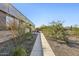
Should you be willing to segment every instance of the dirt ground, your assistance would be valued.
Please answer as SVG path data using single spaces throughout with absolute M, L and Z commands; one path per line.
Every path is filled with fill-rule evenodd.
M 71 44 L 70 45 L 64 44 L 66 43 L 61 44 L 56 41 L 53 40 L 49 38 L 49 40 L 47 37 L 47 40 L 50 45 L 56 56 L 79 56 L 79 44 L 77 40 L 76 41 L 70 41 Z M 78 37 L 77 39 L 79 39 Z M 72 38 L 71 40 L 73 40 Z M 77 44 L 76 42 L 77 41 Z

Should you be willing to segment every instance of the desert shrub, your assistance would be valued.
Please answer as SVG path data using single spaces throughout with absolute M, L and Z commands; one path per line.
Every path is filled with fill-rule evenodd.
M 33 39 L 33 34 L 30 32 L 29 32 L 25 34 L 26 38 L 26 39 L 30 40 Z
M 60 40 L 66 41 L 64 40 L 68 39 L 66 37 L 66 33 L 63 26 L 61 22 L 52 22 L 51 26 L 52 30 L 52 34 L 53 38 Z
M 67 32 L 64 27 L 61 21 L 53 21 L 50 25 L 46 26 L 43 26 L 40 28 L 45 35 L 47 38 L 47 36 L 52 38 L 57 41 L 63 41 L 68 43 Z
M 40 27 L 40 29 L 46 37 L 51 37 L 52 31 L 51 27 L 50 26 L 46 26 L 44 25 Z
M 28 27 L 29 28 L 31 32 L 31 25 L 29 25 L 23 21 L 21 19 L 19 22 L 18 27 L 17 24 L 16 20 L 13 20 L 6 23 L 10 26 L 7 28 L 9 28 L 12 35 L 12 40 L 15 46 L 15 48 L 13 52 L 13 55 L 26 55 L 25 49 L 17 46 L 21 46 L 25 43 L 23 42 L 27 42 L 24 40 L 28 39 L 29 39 L 29 40 L 33 38 L 32 33 L 30 32 L 26 33 L 25 31 Z
M 12 52 L 13 56 L 26 56 L 27 54 L 27 52 L 24 48 L 20 47 L 16 47 Z

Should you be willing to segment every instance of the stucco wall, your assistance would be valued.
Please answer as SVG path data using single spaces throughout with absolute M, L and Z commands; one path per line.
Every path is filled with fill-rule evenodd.
M 0 11 L 0 30 L 6 29 L 6 15 L 4 13 Z

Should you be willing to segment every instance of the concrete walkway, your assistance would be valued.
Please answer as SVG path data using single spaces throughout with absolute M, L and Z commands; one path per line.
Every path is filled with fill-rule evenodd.
M 45 37 L 42 32 L 41 34 L 40 32 L 42 44 L 43 54 L 43 56 L 55 56 L 54 52 L 52 50 Z
M 34 47 L 33 48 L 30 56 L 43 56 L 43 54 L 41 42 L 40 37 L 40 33 L 37 33 L 37 37 L 35 43 L 34 42 Z
M 47 41 L 44 36 L 43 33 L 38 33 L 38 35 L 36 39 L 35 43 L 30 56 L 55 56 L 55 55 Z

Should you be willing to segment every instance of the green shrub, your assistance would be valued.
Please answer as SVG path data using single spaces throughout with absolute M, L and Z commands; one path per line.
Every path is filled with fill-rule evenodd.
M 29 33 L 26 33 L 25 37 L 26 35 L 26 39 L 30 40 L 34 37 L 33 36 L 31 32 L 27 32 Z
M 46 37 L 49 36 L 47 37 L 52 38 L 57 41 L 63 41 L 68 42 L 67 33 L 62 23 L 63 22 L 57 21 L 58 22 L 53 21 L 50 25 L 46 26 L 42 26 L 40 29 L 42 30 Z
M 26 56 L 27 54 L 27 53 L 25 49 L 20 47 L 16 47 L 13 52 L 13 55 L 16 56 Z

